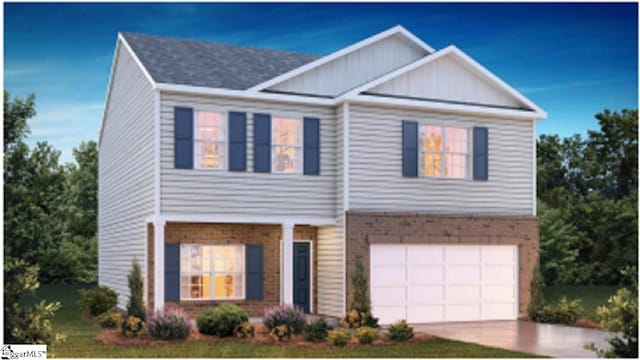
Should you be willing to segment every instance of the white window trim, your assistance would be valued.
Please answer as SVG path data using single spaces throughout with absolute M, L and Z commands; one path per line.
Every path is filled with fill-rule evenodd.
M 243 264 L 242 265 L 242 290 L 243 296 L 239 297 L 219 298 L 212 297 L 208 298 L 200 298 L 182 297 L 182 279 L 183 275 L 182 268 L 182 264 L 180 265 L 179 278 L 179 289 L 180 301 L 220 301 L 218 302 L 245 300 L 246 298 L 246 263 L 245 265 L 246 257 L 246 246 L 243 244 L 213 244 L 191 243 L 186 244 L 180 244 L 181 250 L 180 248 L 181 254 L 183 250 L 182 248 L 186 246 L 209 246 L 213 247 L 220 246 L 236 246 L 241 248 L 242 255 L 241 256 Z M 183 273 L 187 276 L 192 275 L 201 275 L 206 272 L 193 272 L 189 271 Z M 216 271 L 211 271 L 212 276 L 210 281 L 214 282 Z M 214 284 L 210 287 L 215 294 L 215 286 Z
M 421 177 L 432 179 L 463 180 L 472 180 L 473 159 L 472 152 L 473 146 L 471 132 L 472 127 L 468 125 L 463 125 L 455 124 L 447 125 L 439 123 L 419 123 L 419 127 L 418 131 L 419 135 L 419 162 L 420 170 L 418 174 Z M 443 147 L 440 152 L 441 156 L 441 167 L 443 170 L 443 175 L 425 175 L 424 160 L 424 155 L 427 151 L 423 147 L 424 145 L 422 137 L 422 128 L 427 127 L 425 126 L 440 127 L 442 134 L 442 141 Z M 446 128 L 459 128 L 464 129 L 467 133 L 467 153 L 455 152 L 445 152 L 446 142 Z M 444 175 L 444 169 L 446 169 L 446 154 L 459 155 L 464 155 L 467 157 L 465 173 L 465 177 L 453 177 Z
M 271 135 L 271 173 L 277 174 L 292 175 L 299 175 L 303 174 L 304 170 L 304 123 L 302 118 L 295 116 L 272 116 L 270 137 Z M 299 147 L 300 149 L 300 166 L 299 171 L 289 172 L 283 171 L 279 171 L 275 170 L 275 160 L 274 147 L 279 146 L 296 147 L 296 146 L 285 144 L 277 144 L 273 142 L 274 124 L 276 119 L 296 120 L 300 125 L 299 135 L 300 143 Z
M 229 161 L 228 157 L 229 151 L 228 115 L 228 111 L 215 110 L 199 108 L 194 108 L 193 145 L 193 155 L 194 161 L 193 165 L 193 170 L 215 171 L 224 171 L 228 170 Z M 224 161 L 222 167 L 218 168 L 201 167 L 199 159 L 196 155 L 198 151 L 196 151 L 198 142 L 200 141 L 197 136 L 198 130 L 197 114 L 200 112 L 206 112 L 217 113 L 221 115 L 221 122 L 224 134 L 224 140 L 212 141 L 219 143 L 224 143 L 223 147 L 223 155 Z

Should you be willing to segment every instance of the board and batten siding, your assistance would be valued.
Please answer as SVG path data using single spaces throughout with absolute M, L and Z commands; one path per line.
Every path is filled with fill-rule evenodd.
M 318 313 L 325 315 L 338 317 L 343 316 L 345 304 L 345 273 L 344 269 L 345 259 L 344 226 L 345 226 L 343 186 L 343 109 L 340 105 L 336 111 L 336 160 L 338 165 L 336 173 L 336 205 L 335 210 L 336 226 L 318 227 L 317 267 Z
M 427 55 L 426 51 L 399 35 L 393 35 L 333 60 L 316 68 L 294 77 L 270 88 L 272 90 L 297 93 L 335 96 L 399 68 Z
M 533 153 L 534 129 L 532 120 L 517 120 L 451 115 L 373 106 L 352 105 L 350 115 L 350 210 L 373 211 L 410 211 L 434 213 L 531 215 L 533 211 Z M 460 179 L 424 177 L 402 177 L 402 120 L 410 120 L 425 124 L 472 127 L 477 126 L 487 127 L 489 132 L 489 181 L 479 181 Z
M 145 219 L 154 213 L 154 102 L 154 94 L 151 85 L 127 50 L 119 45 L 104 122 L 102 136 L 99 147 L 98 172 L 98 234 L 99 284 L 113 288 L 119 295 L 119 306 L 124 309 L 128 296 L 127 276 L 131 268 L 133 259 L 138 259 L 146 280 L 146 247 L 147 239 Z
M 318 217 L 335 218 L 336 196 L 336 121 L 335 110 L 331 107 L 311 106 L 283 103 L 255 101 L 207 96 L 186 95 L 162 92 L 161 97 L 161 213 L 166 214 L 191 215 L 225 215 L 261 216 L 269 215 Z M 174 164 L 174 107 L 192 107 L 196 111 L 200 110 L 217 111 L 226 114 L 230 111 L 247 112 L 247 172 L 205 169 L 175 169 Z M 253 173 L 253 113 L 267 113 L 274 117 L 291 117 L 301 119 L 306 116 L 319 118 L 321 131 L 320 158 L 320 175 L 287 174 L 277 173 Z
M 375 87 L 367 92 L 371 93 L 432 99 L 444 99 L 450 101 L 455 101 L 515 107 L 523 106 L 520 102 L 511 95 L 480 76 L 470 69 L 467 64 L 463 63 L 453 55 L 448 55 L 421 66 Z

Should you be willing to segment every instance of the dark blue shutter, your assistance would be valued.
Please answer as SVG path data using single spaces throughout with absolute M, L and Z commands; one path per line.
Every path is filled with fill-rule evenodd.
M 263 249 L 262 245 L 246 245 L 245 251 L 246 283 L 246 299 L 249 300 L 263 299 Z
M 192 108 L 179 107 L 175 107 L 174 112 L 174 164 L 175 168 L 193 169 L 193 145 L 194 113 Z
M 254 141 L 253 139 L 254 147 L 254 172 L 271 172 L 271 116 L 268 114 L 254 114 L 253 118 L 254 120 Z
M 228 120 L 229 134 L 229 171 L 246 171 L 246 113 L 240 112 L 230 112 Z
M 304 120 L 303 132 L 304 146 L 303 152 L 304 160 L 304 174 L 311 175 L 320 175 L 320 123 L 319 119 L 305 117 Z
M 180 301 L 180 244 L 165 244 L 165 301 Z
M 488 180 L 488 129 L 485 127 L 473 127 L 473 180 Z
M 402 174 L 406 177 L 418 177 L 418 126 L 417 122 L 411 121 L 402 121 Z

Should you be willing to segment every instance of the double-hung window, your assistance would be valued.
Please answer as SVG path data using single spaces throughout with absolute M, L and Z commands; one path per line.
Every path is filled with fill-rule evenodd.
M 226 169 L 226 164 L 227 153 L 226 118 L 222 113 L 206 111 L 197 111 L 194 129 L 194 162 L 195 168 L 206 169 Z
M 208 300 L 241 299 L 245 298 L 244 245 L 214 245 L 182 244 L 181 249 L 180 269 L 181 281 L 181 299 L 199 299 Z
M 469 132 L 467 128 L 455 127 L 448 127 L 429 125 L 422 125 L 420 128 L 420 143 L 422 172 L 424 176 L 433 177 L 462 178 L 468 178 L 470 161 L 469 146 Z
M 272 166 L 273 172 L 282 173 L 302 173 L 302 168 L 303 157 L 302 150 L 302 122 L 300 119 L 282 118 L 274 118 L 272 122 Z

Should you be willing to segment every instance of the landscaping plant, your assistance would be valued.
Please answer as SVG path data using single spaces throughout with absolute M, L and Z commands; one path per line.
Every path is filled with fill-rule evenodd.
M 167 309 L 164 311 L 158 311 L 152 314 L 148 320 L 147 318 L 147 329 L 152 338 L 163 340 L 171 340 L 184 339 L 188 337 L 191 330 L 191 321 L 186 314 L 180 309 Z
M 97 321 L 99 325 L 103 328 L 115 328 L 120 327 L 123 321 L 123 317 L 121 313 L 114 311 L 110 311 L 101 314 L 97 317 Z
M 146 330 L 145 324 L 143 320 L 137 317 L 132 316 L 128 316 L 122 324 L 121 326 L 122 334 L 127 337 L 138 337 L 144 334 Z
M 557 323 L 570 325 L 575 323 L 581 314 L 583 314 L 584 310 L 579 299 L 569 301 L 566 296 L 562 296 L 557 303 L 545 305 L 537 314 L 537 321 L 544 323 Z
M 283 305 L 281 306 L 277 306 L 265 308 L 263 312 L 263 323 L 269 330 L 273 330 L 276 326 L 285 325 L 291 327 L 296 334 L 301 333 L 306 323 L 306 319 L 303 311 L 296 306 L 288 305 Z
M 105 286 L 98 286 L 88 290 L 84 289 L 79 290 L 80 297 L 79 302 L 80 308 L 85 312 L 87 312 L 93 316 L 97 316 L 101 314 L 109 312 L 117 305 L 118 295 L 115 291 Z
M 343 328 L 338 328 L 328 332 L 327 340 L 330 344 L 338 346 L 344 346 L 348 343 L 352 336 L 350 332 Z
M 228 303 L 224 303 L 213 309 L 208 310 L 198 317 L 196 323 L 200 333 L 211 335 L 216 335 L 219 337 L 225 337 L 233 335 L 236 328 L 249 320 L 245 311 L 233 304 Z
M 527 313 L 529 320 L 534 321 L 539 321 L 539 315 L 543 308 L 545 304 L 543 290 L 543 281 L 541 273 L 538 264 L 534 268 L 532 276 L 530 283 L 530 300 L 527 307 Z
M 293 334 L 294 333 L 294 329 L 290 326 L 284 324 L 274 327 L 270 332 L 270 336 L 275 339 L 274 340 L 278 341 L 282 341 L 289 340 Z
M 303 331 L 303 336 L 305 340 L 315 342 L 322 342 L 326 340 L 328 333 L 331 328 L 328 324 L 325 318 L 319 317 L 312 321 L 308 324 L 304 326 Z
M 404 320 L 400 320 L 389 327 L 388 331 L 388 335 L 391 340 L 398 341 L 404 341 L 412 339 L 414 336 L 414 331 L 412 327 Z
M 355 330 L 354 334 L 357 339 L 359 340 L 360 344 L 370 344 L 378 338 L 378 336 L 379 330 L 376 328 L 372 328 L 367 326 L 363 326 Z
M 144 288 L 140 265 L 139 265 L 137 260 L 134 259 L 132 263 L 132 269 L 128 276 L 128 284 L 130 293 L 129 296 L 129 300 L 127 306 L 127 315 L 136 317 L 145 320 L 146 314 L 146 308 L 144 304 L 143 295 Z
M 253 338 L 255 335 L 255 327 L 248 322 L 244 322 L 234 330 L 236 337 L 241 338 Z
M 352 276 L 352 283 L 353 291 L 349 310 L 345 316 L 340 319 L 341 326 L 354 329 L 362 326 L 366 326 L 374 328 L 378 328 L 378 319 L 372 316 L 371 310 L 370 299 L 368 293 L 368 286 L 365 272 L 360 258 L 357 258 L 354 272 Z

